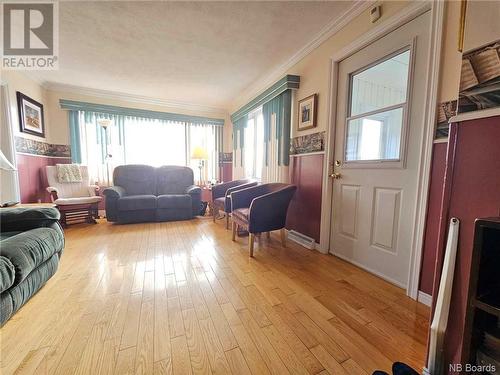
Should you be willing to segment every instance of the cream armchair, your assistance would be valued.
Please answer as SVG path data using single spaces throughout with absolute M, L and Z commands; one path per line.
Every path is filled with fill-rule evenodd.
M 55 203 L 61 214 L 61 225 L 66 226 L 71 222 L 84 220 L 89 223 L 96 223 L 95 219 L 98 217 L 98 204 L 102 201 L 102 197 L 98 195 L 99 187 L 91 183 L 88 172 L 87 166 L 81 165 L 80 170 L 82 177 L 82 182 L 77 182 L 61 183 L 58 179 L 56 166 L 47 166 L 46 169 L 48 185 L 47 190 L 50 194 L 52 202 Z

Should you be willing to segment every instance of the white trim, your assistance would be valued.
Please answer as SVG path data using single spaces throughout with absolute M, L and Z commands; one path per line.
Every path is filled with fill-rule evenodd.
M 314 152 L 303 153 L 297 154 L 291 154 L 288 156 L 293 157 L 297 157 L 313 155 L 322 155 L 326 152 L 322 151 L 316 151 Z
M 2 134 L 2 137 L 7 137 L 9 140 L 8 144 L 9 150 L 8 155 L 9 153 L 12 158 L 13 159 L 8 161 L 17 169 L 13 173 L 13 179 L 15 199 L 16 201 L 20 201 L 20 191 L 19 172 L 17 166 L 17 153 L 15 149 L 14 128 L 9 91 L 9 85 L 3 78 L 0 82 L 0 90 L 3 92 L 4 100 L 0 109 L 3 113 L 0 117 L 5 117 L 6 122 L 6 133 Z
M 423 143 L 419 166 L 416 213 L 413 234 L 409 276 L 406 288 L 407 295 L 416 300 L 418 296 L 418 287 L 428 195 L 428 187 L 430 174 L 432 150 L 437 106 L 437 99 L 444 13 L 444 2 L 416 2 L 409 5 L 399 13 L 377 26 L 349 45 L 332 55 L 331 60 L 331 72 L 329 86 L 329 122 L 326 132 L 325 152 L 328 158 L 324 164 L 324 175 L 322 201 L 322 212 L 320 238 L 320 249 L 330 249 L 330 239 L 332 215 L 332 182 L 329 176 L 329 170 L 334 158 L 333 154 L 336 116 L 336 106 L 338 66 L 341 61 L 427 11 L 431 9 L 431 31 L 429 47 L 429 70 L 426 77 L 428 95 L 426 96 L 425 111 L 426 115 L 424 124 Z M 381 275 L 377 276 L 387 279 Z
M 71 156 L 59 156 L 41 155 L 28 153 L 22 152 L 16 152 L 17 155 L 21 155 L 37 157 L 50 158 L 67 159 L 71 159 Z
M 417 301 L 425 305 L 430 307 L 432 303 L 432 296 L 422 291 L 419 291 L 418 294 Z
M 50 82 L 43 82 L 41 84 L 44 89 L 51 91 L 56 91 L 76 94 L 114 100 L 118 100 L 135 103 L 154 105 L 170 108 L 174 110 L 185 110 L 203 112 L 208 114 L 210 113 L 222 115 L 222 114 L 227 115 L 228 113 L 225 108 L 189 103 L 185 102 L 160 99 L 144 96 L 124 93 L 108 90 L 103 90 Z M 33 75 L 29 75 L 29 78 L 34 79 Z
M 340 254 L 335 253 L 331 251 L 331 254 L 339 258 L 356 266 L 369 272 L 390 283 L 404 289 L 405 285 L 400 282 L 397 281 L 392 279 L 381 273 L 351 259 Z
M 433 142 L 434 144 L 447 143 L 448 143 L 448 139 L 447 137 L 443 137 L 443 138 L 434 139 Z
M 498 116 L 500 115 L 500 108 L 498 107 L 494 107 L 496 108 L 492 108 L 481 110 L 475 111 L 462 113 L 452 117 L 449 119 L 449 123 L 453 123 L 457 122 L 466 121 L 491 117 Z
M 426 77 L 427 85 L 427 92 L 424 110 L 426 116 L 424 124 L 423 143 L 418 169 L 419 173 L 417 185 L 417 199 L 416 214 L 413 232 L 413 237 L 407 289 L 407 295 L 413 299 L 417 299 L 420 276 L 422 255 L 423 251 L 427 208 L 428 202 L 433 145 L 435 122 L 437 118 L 437 109 L 440 67 L 445 4 L 445 2 L 433 2 L 431 10 L 431 29 L 429 51 L 429 70 Z
M 366 1 L 360 0 L 356 0 L 353 5 L 342 14 L 336 17 L 330 22 L 309 42 L 305 45 L 287 60 L 250 86 L 247 89 L 244 97 L 237 95 L 240 99 L 238 103 L 243 103 L 247 102 L 256 96 L 266 88 L 270 86 L 278 79 L 291 69 L 295 65 L 317 48 L 324 42 L 343 29 L 348 24 L 374 4 L 374 0 Z M 233 108 L 239 107 L 237 103 L 233 102 L 229 107 Z

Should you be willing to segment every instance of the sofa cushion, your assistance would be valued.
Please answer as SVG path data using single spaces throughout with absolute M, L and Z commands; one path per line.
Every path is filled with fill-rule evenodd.
M 186 195 L 160 195 L 158 198 L 158 208 L 186 208 L 191 210 L 192 201 L 190 195 L 184 194 Z
M 114 185 L 120 186 L 124 188 L 126 195 L 157 195 L 156 182 L 156 168 L 145 165 L 123 165 L 115 168 L 113 174 L 113 179 Z
M 19 234 L 6 239 L 1 242 L 2 250 L 2 256 L 8 259 L 15 269 L 15 280 L 13 285 L 17 285 L 23 280 L 35 269 L 54 255 L 62 250 L 64 246 L 64 238 L 61 231 L 51 228 L 36 228 Z
M 0 292 L 4 291 L 11 287 L 14 283 L 15 275 L 15 269 L 11 261 L 7 258 L 3 256 L 0 256 Z
M 194 178 L 192 169 L 188 167 L 176 166 L 163 166 L 156 169 L 157 177 L 157 195 L 186 194 L 186 189 L 194 183 Z
M 154 195 L 134 195 L 132 196 L 126 196 L 118 199 L 118 210 L 123 211 L 137 210 L 141 210 L 156 209 L 157 207 L 157 197 Z
M 248 222 L 249 216 L 249 208 L 238 208 L 240 209 L 233 210 L 232 213 L 233 217 L 234 217 L 244 222 Z

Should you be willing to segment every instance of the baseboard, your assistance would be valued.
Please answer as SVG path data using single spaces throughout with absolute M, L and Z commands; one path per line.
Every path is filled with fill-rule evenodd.
M 430 307 L 432 302 L 432 296 L 428 294 L 421 291 L 418 292 L 418 296 L 417 298 L 418 302 L 422 303 Z

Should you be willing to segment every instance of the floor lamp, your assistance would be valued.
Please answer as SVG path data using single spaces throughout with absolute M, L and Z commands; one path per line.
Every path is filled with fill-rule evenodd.
M 9 161 L 4 155 L 2 151 L 0 149 L 0 168 L 1 170 L 10 171 L 15 171 L 17 170 Z M 17 202 L 12 201 L 10 202 L 5 202 L 1 201 L 0 204 L 3 207 L 8 207 L 16 204 L 20 202 Z
M 208 157 L 207 151 L 203 148 L 199 146 L 198 146 L 193 149 L 193 151 L 191 157 L 192 160 L 199 160 L 199 167 L 198 165 L 199 171 L 199 185 L 203 184 L 202 183 L 202 170 L 205 164 L 204 164 Z

